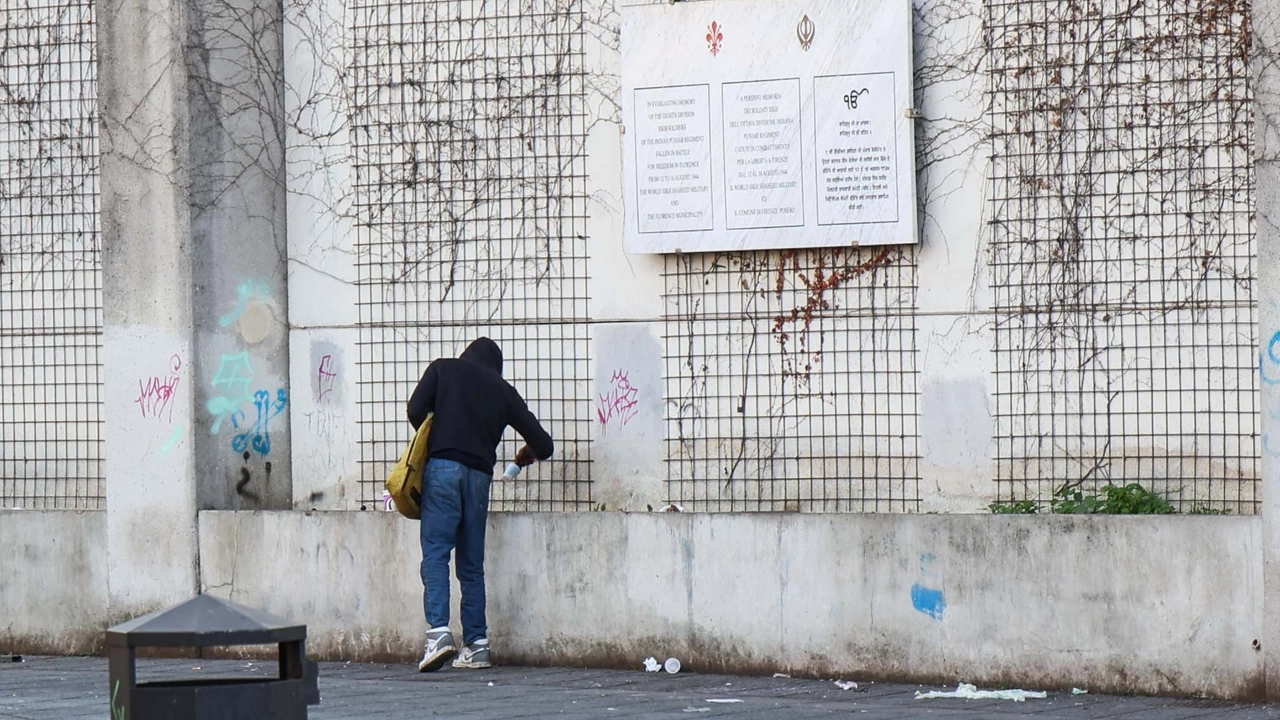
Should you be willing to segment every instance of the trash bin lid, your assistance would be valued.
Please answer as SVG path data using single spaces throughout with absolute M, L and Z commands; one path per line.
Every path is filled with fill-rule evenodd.
M 175 606 L 141 616 L 111 628 L 107 632 L 107 645 L 134 647 L 199 647 L 229 645 L 266 644 L 305 640 L 306 627 L 264 612 L 211 596 L 202 594 Z

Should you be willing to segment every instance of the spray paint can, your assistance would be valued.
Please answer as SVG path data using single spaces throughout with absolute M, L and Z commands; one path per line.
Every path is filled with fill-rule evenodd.
M 520 466 L 513 462 L 507 465 L 503 474 L 503 478 L 507 480 L 512 480 L 516 478 L 521 471 Z

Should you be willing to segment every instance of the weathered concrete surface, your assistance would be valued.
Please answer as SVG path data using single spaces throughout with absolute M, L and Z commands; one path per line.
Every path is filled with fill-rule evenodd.
M 375 660 L 406 659 L 419 652 L 424 632 L 419 560 L 418 524 L 393 513 L 351 512 L 201 512 L 200 527 L 201 536 L 209 539 L 201 555 L 201 591 L 261 609 L 287 609 L 288 617 L 308 624 L 308 652 L 319 657 Z
M 98 8 L 98 81 L 102 139 L 101 162 L 101 226 L 104 323 L 103 363 L 106 508 L 104 547 L 109 548 L 101 572 L 111 579 L 110 606 L 125 616 L 141 614 L 189 597 L 196 587 L 195 493 L 190 369 L 192 308 L 189 179 L 185 157 L 188 111 L 183 64 L 182 3 L 163 0 L 145 3 L 110 0 Z
M 1252 4 L 1252 29 L 1251 83 L 1254 94 L 1254 149 L 1259 320 L 1260 362 L 1260 419 L 1264 451 L 1262 455 L 1262 514 L 1264 518 L 1264 574 L 1266 591 L 1274 600 L 1266 605 L 1264 649 L 1266 656 L 1267 698 L 1280 701 L 1280 605 L 1274 598 L 1280 596 L 1280 456 L 1274 448 L 1280 447 L 1280 391 L 1275 382 L 1280 349 L 1280 296 L 1280 194 L 1276 190 L 1280 175 L 1280 53 L 1280 0 L 1255 0 Z
M 913 681 L 1001 683 L 1243 698 L 1257 697 L 1263 689 L 1262 654 L 1253 646 L 1262 631 L 1261 519 L 1234 517 L 1050 517 L 586 513 L 497 515 L 490 522 L 488 573 L 491 635 L 511 663 L 631 666 L 648 655 L 675 656 L 696 671 L 841 675 Z M 416 523 L 385 513 L 205 513 L 200 516 L 202 582 L 209 591 L 309 623 L 309 648 L 323 658 L 411 658 L 418 653 L 422 630 Z
M 284 148 L 283 4 L 248 0 L 192 0 L 186 4 L 187 38 L 185 61 L 189 112 L 189 141 L 186 150 L 191 179 L 189 197 L 191 222 L 193 309 L 196 378 L 198 506 L 203 509 L 292 508 L 290 457 L 285 161 Z
M 359 388 L 356 382 L 359 351 L 357 343 L 359 331 L 354 329 L 295 329 L 290 330 L 291 395 L 290 400 L 293 508 L 301 510 L 357 510 L 359 506 L 360 453 L 358 427 L 353 420 L 359 416 Z
M 664 506 L 668 497 L 664 416 L 664 395 L 662 326 L 652 323 L 593 324 L 592 335 L 595 370 L 592 398 L 594 440 L 592 447 L 592 460 L 595 470 L 592 489 L 593 502 L 604 504 L 608 509 L 637 511 Z
M 101 646 L 102 632 L 107 624 L 107 517 L 103 511 L 0 511 L 0 606 L 0 651 L 18 653 L 38 652 L 71 654 L 92 652 Z

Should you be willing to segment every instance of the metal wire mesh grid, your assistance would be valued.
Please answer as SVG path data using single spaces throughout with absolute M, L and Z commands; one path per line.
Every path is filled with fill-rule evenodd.
M 666 424 L 669 500 L 694 511 L 743 511 L 908 512 L 919 509 L 919 449 L 918 382 L 915 316 L 918 272 L 915 248 L 873 248 L 668 256 L 665 266 L 665 342 Z
M 102 508 L 104 503 L 100 360 L 102 309 L 98 230 L 98 147 L 94 6 L 82 0 L 54 3 L 17 0 L 0 7 L 0 359 L 0 508 Z
M 1201 507 L 1249 514 L 1258 508 L 1259 451 L 1251 94 L 1248 77 L 1250 3 L 1240 0 L 1109 0 L 1085 4 L 1060 0 L 987 1 L 993 136 L 992 263 L 995 311 L 997 481 L 1001 499 L 1045 500 L 1065 486 L 1140 483 L 1187 511 Z
M 498 510 L 584 509 L 590 505 L 590 381 L 586 247 L 586 83 L 582 5 L 574 0 L 502 0 L 477 4 L 469 0 L 363 1 L 354 2 L 353 133 L 355 154 L 360 333 L 361 502 L 379 499 L 384 474 L 410 437 L 403 407 L 426 364 L 437 356 L 454 356 L 473 338 L 486 333 L 505 349 L 507 377 L 519 387 L 557 442 L 556 458 L 526 471 L 519 482 L 494 484 L 492 506 Z M 500 457 L 512 457 L 519 445 L 513 434 L 500 447 Z

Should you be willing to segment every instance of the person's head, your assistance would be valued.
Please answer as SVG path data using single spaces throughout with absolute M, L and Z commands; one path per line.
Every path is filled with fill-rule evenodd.
M 480 337 L 469 345 L 460 356 L 461 359 L 489 368 L 501 375 L 503 362 L 502 351 L 496 343 L 487 337 Z

